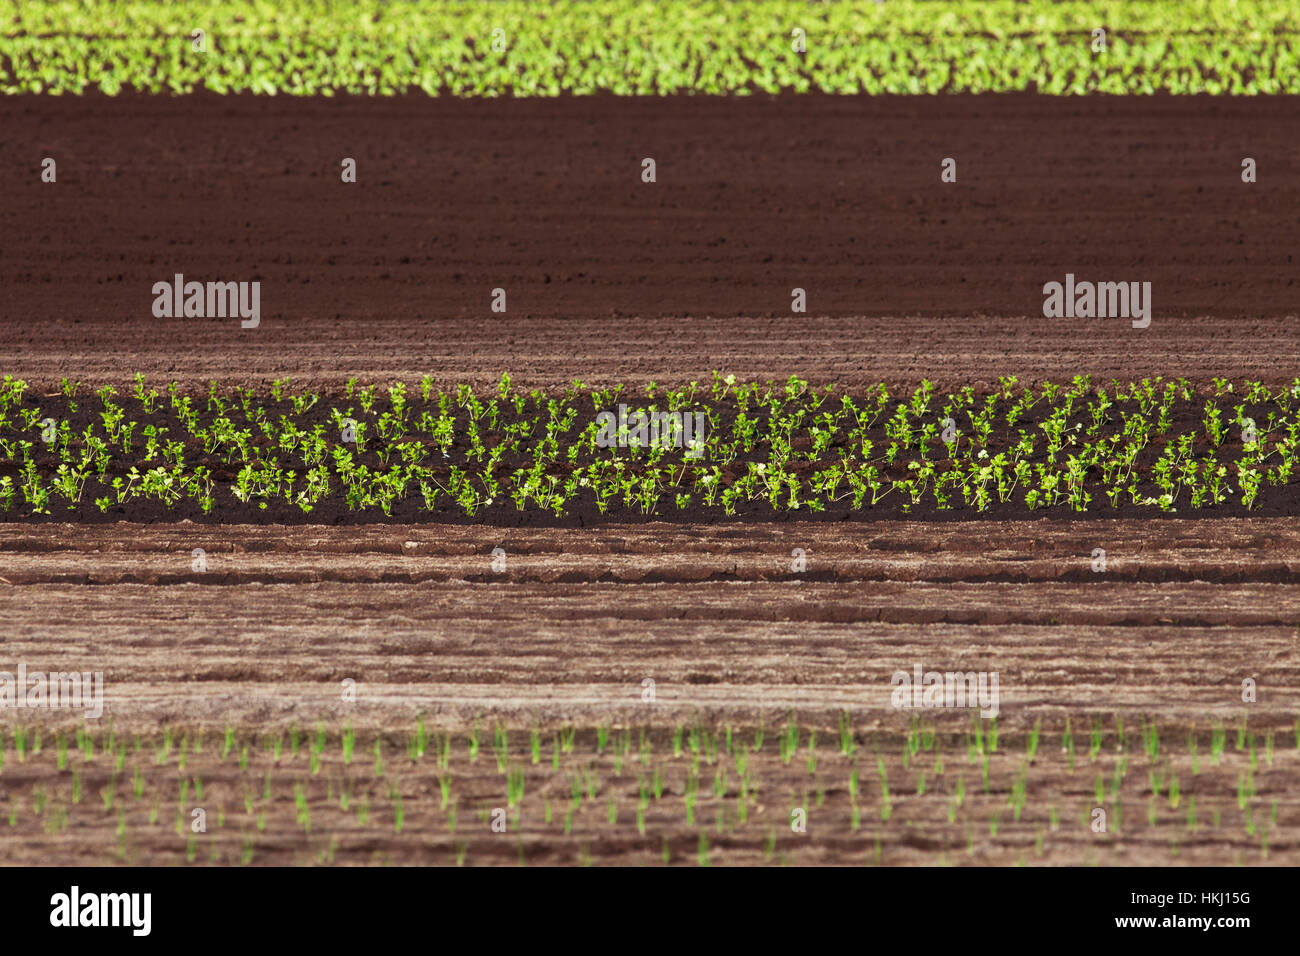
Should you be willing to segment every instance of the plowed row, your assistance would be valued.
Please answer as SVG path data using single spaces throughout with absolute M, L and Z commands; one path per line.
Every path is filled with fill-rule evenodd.
M 1014 373 L 1025 380 L 1175 374 L 1289 381 L 1300 361 L 1295 280 L 1300 201 L 1294 98 L 807 97 L 459 101 L 422 98 L 306 100 L 235 97 L 9 98 L 0 103 L 0 165 L 7 174 L 0 220 L 0 367 L 46 386 L 66 375 L 88 383 L 119 382 L 135 371 L 192 382 L 263 381 L 285 375 L 313 388 L 351 378 L 495 382 L 504 369 L 526 385 L 703 380 L 715 369 L 747 377 L 854 383 L 930 379 L 945 387 Z M 1141 331 L 1118 319 L 1043 319 L 1043 285 L 1069 273 L 1090 281 L 1152 281 L 1153 325 Z M 153 318 L 151 286 L 178 273 L 200 281 L 261 281 L 262 326 L 242 331 L 237 319 Z M 41 183 L 39 159 L 58 159 L 58 183 Z M 341 158 L 358 160 L 358 182 L 340 182 Z M 958 182 L 940 182 L 940 162 L 957 160 Z M 1241 182 L 1242 158 L 1257 160 L 1258 182 Z M 641 159 L 657 160 L 656 183 L 641 182 Z M 806 290 L 807 313 L 792 314 L 792 288 Z M 492 289 L 507 291 L 507 312 L 490 311 Z

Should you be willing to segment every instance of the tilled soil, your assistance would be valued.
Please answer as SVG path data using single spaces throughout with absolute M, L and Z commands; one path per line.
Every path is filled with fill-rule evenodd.
M 757 378 L 805 377 L 844 384 L 929 378 L 944 386 L 1014 374 L 1024 379 L 1176 374 L 1290 380 L 1300 357 L 1295 267 L 1300 221 L 1294 98 L 808 97 L 457 101 L 422 98 L 313 100 L 243 97 L 6 98 L 0 105 L 0 166 L 8 170 L 0 216 L 0 366 L 38 383 L 119 381 L 134 371 L 197 382 L 293 378 L 306 385 L 435 375 L 440 381 L 492 382 L 507 368 L 522 385 L 703 380 L 715 369 Z M 1043 319 L 1043 285 L 1070 272 L 1085 281 L 1151 281 L 1154 319 L 1144 331 L 1121 319 Z M 153 318 L 151 286 L 178 273 L 200 281 L 261 281 L 262 326 L 243 331 L 237 319 Z M 40 158 L 57 158 L 58 182 L 40 182 Z M 358 182 L 340 182 L 341 158 L 358 159 Z M 958 182 L 940 182 L 940 161 L 957 159 Z M 792 288 L 806 290 L 807 314 L 791 314 Z M 1242 158 L 1257 160 L 1258 182 L 1241 182 Z M 491 291 L 507 291 L 507 313 L 491 312 Z M 656 159 L 656 183 L 641 182 L 644 157 Z
M 350 757 L 336 735 L 313 757 L 313 733 L 301 734 L 296 754 L 289 735 L 235 738 L 228 752 L 222 734 L 176 736 L 169 751 L 156 739 L 141 747 L 120 736 L 109 754 L 95 746 L 89 757 L 55 738 L 4 769 L 5 854 L 10 864 L 240 864 L 633 865 L 873 865 L 1294 865 L 1300 858 L 1300 818 L 1294 749 L 1269 750 L 1259 738 L 1238 750 L 1231 738 L 1216 757 L 1205 732 L 1195 755 L 1176 737 L 1174 754 L 1147 755 L 1132 728 L 1124 752 L 1110 733 L 1094 753 L 1082 727 L 1072 756 L 1055 737 L 1044 737 L 1031 759 L 1025 738 L 1001 739 L 986 758 L 966 735 L 937 739 L 906 752 L 905 734 L 868 736 L 846 753 L 835 735 L 800 733 L 797 749 L 782 751 L 782 727 L 732 729 L 730 746 L 721 727 L 683 733 L 679 751 L 670 735 L 614 734 L 602 747 L 594 731 L 577 735 L 568 751 L 557 733 L 545 733 L 535 760 L 526 730 L 507 731 L 507 745 L 497 750 L 489 728 L 430 739 L 426 752 L 409 752 L 411 739 L 384 738 L 376 756 L 371 738 L 359 737 Z
M 852 708 L 864 728 L 890 725 L 890 674 L 913 667 L 1000 672 L 1003 725 L 1020 728 L 1077 711 L 1133 710 L 1185 723 L 1249 715 L 1252 726 L 1284 728 L 1300 713 L 1300 531 L 1291 519 L 1139 521 L 914 523 L 883 528 L 814 524 L 697 529 L 672 525 L 614 526 L 588 532 L 375 526 L 359 528 L 3 525 L 0 576 L 10 610 L 6 655 L 34 670 L 104 671 L 107 712 L 132 730 L 174 720 L 277 726 L 343 716 L 377 729 L 403 726 L 421 713 L 454 729 L 474 719 L 593 725 L 605 719 L 666 724 L 696 716 L 757 724 L 796 709 L 801 719 L 833 727 L 842 708 Z M 363 689 L 355 705 L 340 703 L 339 685 L 350 677 Z M 657 682 L 657 704 L 648 709 L 640 699 L 644 678 Z M 1260 701 L 1243 707 L 1241 681 L 1255 680 Z
M 1300 527 L 1293 518 L 1137 520 L 606 525 L 582 530 L 431 526 L 0 525 L 4 669 L 102 671 L 106 716 L 27 707 L 3 714 L 0 843 L 9 862 L 150 863 L 1294 863 L 1300 860 L 1296 719 L 1300 709 Z M 119 385 L 137 371 L 194 388 L 292 377 L 303 388 L 397 379 L 492 384 L 508 369 L 520 387 L 708 380 L 715 369 L 749 379 L 956 384 L 1166 375 L 1291 381 L 1300 363 L 1294 271 L 1300 221 L 1296 102 L 1287 98 L 792 97 L 491 101 L 120 97 L 0 99 L 0 368 L 50 392 L 62 378 Z M 1121 319 L 1042 319 L 1043 284 L 1069 274 L 1091 281 L 1151 281 L 1155 318 L 1144 331 Z M 262 282 L 262 325 L 241 331 L 238 319 L 154 319 L 152 285 L 178 273 L 191 279 Z M 895 709 L 892 677 L 921 669 L 999 674 L 998 744 L 971 708 Z M 357 158 L 358 183 L 338 181 L 341 158 Z M 42 157 L 57 158 L 58 183 L 39 182 Z M 958 160 L 958 183 L 939 182 L 942 158 Z M 1240 181 L 1242 158 L 1258 161 L 1258 183 Z M 791 314 L 791 289 L 807 291 L 807 314 Z M 507 290 L 507 313 L 489 311 L 494 288 Z M 641 182 L 643 158 L 656 159 L 656 183 Z M 190 830 L 193 809 L 206 809 L 207 832 Z
M 699 863 L 702 831 L 710 862 L 1281 863 L 1298 853 L 1296 717 L 1300 712 L 1300 529 L 1292 519 L 1236 520 L 913 523 L 885 527 L 757 524 L 727 529 L 635 524 L 587 532 L 406 526 L 326 527 L 5 525 L 0 531 L 0 586 L 8 612 L 6 669 L 103 671 L 105 717 L 88 723 L 75 710 L 13 710 L 3 781 L 24 853 L 70 853 L 77 861 L 199 862 L 658 862 Z M 970 745 L 975 709 L 895 709 L 893 674 L 922 670 L 997 672 L 999 749 L 991 755 L 988 783 Z M 55 739 L 86 727 L 128 742 L 120 772 L 102 752 L 87 762 L 71 748 L 86 803 L 75 800 L 70 769 L 55 769 Z M 696 726 L 716 735 L 713 758 L 704 744 L 691 820 L 683 803 L 696 757 L 674 755 L 673 732 Z M 450 733 L 448 765 L 404 752 L 422 720 L 430 734 Z M 210 836 L 175 829 L 182 796 L 209 813 Z M 291 758 L 290 733 L 309 738 L 325 729 L 324 769 L 313 772 L 308 742 Z M 16 763 L 17 728 L 42 729 L 43 752 Z M 932 747 L 903 755 L 917 718 L 939 736 Z M 790 723 L 799 728 L 798 751 L 783 760 L 779 738 Z M 856 757 L 841 753 L 838 724 L 848 712 Z M 1095 807 L 1121 818 L 1100 836 L 1090 828 Z M 667 791 L 637 811 L 658 767 Z M 510 772 L 524 772 L 524 799 L 508 804 Z M 345 727 L 359 733 L 352 763 L 341 757 Z M 574 728 L 576 743 L 550 766 L 564 728 Z M 1153 759 L 1139 730 L 1150 725 L 1164 742 Z M 807 833 L 789 829 L 794 807 L 808 811 Z M 493 733 L 507 727 L 510 742 L 498 764 Z M 494 808 L 506 808 L 506 835 L 491 831 Z M 445 778 L 455 798 L 450 820 L 440 792 Z M 173 728 L 171 749 L 158 759 L 162 728 Z M 726 755 L 725 728 L 745 739 Z M 527 739 L 536 729 L 542 745 L 535 763 Z M 1089 733 L 1101 727 L 1100 750 L 1089 754 Z M 1226 734 L 1223 750 L 1211 757 L 1215 730 Z M 1075 734 L 1075 769 L 1063 746 Z M 1029 798 L 1015 809 L 1022 774 Z M 1027 763 L 1036 726 L 1042 745 Z M 376 770 L 373 736 L 384 734 Z M 885 761 L 887 800 L 875 755 Z M 195 777 L 210 795 L 196 803 Z M 639 761 L 643 730 L 652 752 Z

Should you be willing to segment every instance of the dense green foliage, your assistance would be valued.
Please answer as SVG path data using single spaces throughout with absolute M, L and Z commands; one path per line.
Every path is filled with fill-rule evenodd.
M 58 0 L 47 3 L 0 1 L 0 87 L 4 92 L 193 91 L 309 94 L 426 92 L 431 95 L 471 96 L 588 94 L 749 93 L 757 92 L 912 93 L 1032 90 L 1048 93 L 1300 93 L 1300 6 L 1263 0 L 1176 0 L 1044 3 L 891 0 L 824 3 L 754 0 L 653 3 L 616 0 L 547 3 L 534 0 L 334 3 L 315 0 L 256 2 Z M 1106 30 L 1105 52 L 1094 51 L 1093 30 Z M 795 29 L 805 31 L 806 53 L 794 52 Z M 196 28 L 204 31 L 203 51 L 195 51 L 191 36 Z
M 429 377 L 417 385 L 359 386 L 354 382 L 333 398 L 308 391 L 295 394 L 284 380 L 261 392 L 239 388 L 187 395 L 174 382 L 161 393 L 138 376 L 126 396 L 107 385 L 88 397 L 66 379 L 61 392 L 39 397 L 12 376 L 0 383 L 0 516 L 176 513 L 235 518 L 252 513 L 299 518 L 314 511 L 380 513 L 409 520 L 473 519 L 524 512 L 706 518 L 740 515 L 853 513 L 875 508 L 890 514 L 978 513 L 1008 508 L 1060 513 L 1129 509 L 1192 512 L 1227 504 L 1251 510 L 1293 503 L 1300 438 L 1300 381 L 1278 388 L 1219 380 L 1201 389 L 1182 379 L 1096 385 L 1086 376 L 1032 390 L 1006 377 L 996 389 L 942 395 L 926 380 L 908 394 L 892 394 L 884 384 L 857 393 L 792 379 L 783 384 L 736 382 L 732 376 L 677 388 L 592 388 L 576 383 L 561 393 L 516 390 L 506 374 L 494 392 L 437 388 Z

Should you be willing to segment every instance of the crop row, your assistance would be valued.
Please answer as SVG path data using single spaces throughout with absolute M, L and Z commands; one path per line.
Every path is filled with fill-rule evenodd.
M 716 373 L 706 385 L 595 388 L 578 382 L 555 394 L 517 390 L 506 373 L 493 392 L 438 387 L 427 375 L 418 385 L 360 386 L 353 380 L 333 398 L 278 380 L 262 392 L 239 387 L 187 394 L 173 381 L 161 393 L 138 374 L 122 396 L 110 385 L 83 397 L 80 384 L 66 379 L 54 394 L 37 395 L 12 375 L 0 382 L 0 515 L 33 516 L 249 516 L 301 520 L 322 508 L 326 519 L 353 512 L 415 520 L 468 519 L 530 511 L 551 515 L 712 518 L 736 515 L 978 512 L 1197 511 L 1227 506 L 1246 511 L 1290 508 L 1300 441 L 1300 382 L 1277 387 L 1219 379 L 1200 387 L 1185 379 L 1096 384 L 1087 376 L 1031 388 L 1005 376 L 996 388 L 939 394 L 928 380 L 895 394 L 883 383 L 859 393 L 791 378 L 784 383 L 739 382 Z
M 605 92 L 627 95 L 776 93 L 781 91 L 878 94 L 1031 90 L 1049 94 L 1116 93 L 1300 93 L 1300 13 L 1290 4 L 1228 0 L 1030 4 L 1007 2 L 850 2 L 813 4 L 780 0 L 656 4 L 609 0 L 586 2 L 363 2 L 343 4 L 298 0 L 269 4 L 84 0 L 33 4 L 6 0 L 0 4 L 0 93 L 65 93 L 139 91 L 390 95 L 408 91 L 457 96 L 548 96 Z
M 854 731 L 852 714 L 843 712 L 837 733 L 802 727 L 792 718 L 781 728 L 681 725 L 671 728 L 481 728 L 458 733 L 429 732 L 421 719 L 410 734 L 359 735 L 348 722 L 328 734 L 324 726 L 250 736 L 228 726 L 223 734 L 166 729 L 147 738 L 104 730 L 54 734 L 19 725 L 0 733 L 0 835 L 21 835 L 105 832 L 99 851 L 126 862 L 162 847 L 180 862 L 277 863 L 288 850 L 302 862 L 364 861 L 379 851 L 404 855 L 402 846 L 464 862 L 520 860 L 543 840 L 551 852 L 613 837 L 664 862 L 710 863 L 710 841 L 776 862 L 809 846 L 861 838 L 853 853 L 871 860 L 908 845 L 911 833 L 923 833 L 933 846 L 958 856 L 1004 842 L 1026 860 L 1056 849 L 1079 855 L 1113 848 L 1118 840 L 1167 841 L 1170 857 L 1210 842 L 1228 843 L 1267 861 L 1271 842 L 1288 850 L 1288 834 L 1298 821 L 1284 783 L 1293 772 L 1300 731 L 1258 734 L 1242 724 L 1173 732 L 1154 723 L 1093 715 L 1048 734 L 1038 724 L 1014 738 L 999 734 L 998 721 L 973 718 L 964 733 L 942 732 L 915 716 L 904 729 L 868 734 Z

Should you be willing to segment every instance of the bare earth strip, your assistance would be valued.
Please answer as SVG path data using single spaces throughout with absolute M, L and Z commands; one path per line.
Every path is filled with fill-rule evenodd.
M 1250 521 L 1099 521 L 1063 526 L 1045 522 L 898 524 L 886 529 L 818 524 L 699 530 L 674 526 L 615 526 L 588 533 L 373 526 L 357 529 L 171 525 L 138 527 L 4 526 L 0 576 L 11 610 L 6 653 L 38 670 L 104 670 L 113 719 L 301 722 L 344 713 L 337 687 L 348 676 L 364 688 L 353 719 L 379 726 L 405 725 L 416 713 L 443 714 L 457 726 L 476 715 L 513 722 L 618 720 L 669 724 L 699 712 L 748 723 L 795 708 L 806 719 L 834 726 L 836 712 L 849 707 L 871 725 L 892 720 L 890 674 L 913 668 L 1000 671 L 1004 723 L 1016 728 L 1075 709 L 1139 711 L 1186 722 L 1241 712 L 1240 680 L 1253 677 L 1263 691 L 1250 720 L 1280 727 L 1300 712 L 1300 524 L 1284 519 Z M 657 706 L 640 703 L 644 677 L 657 681 Z M 193 571 L 194 548 L 204 549 L 206 571 Z M 1095 571 L 1092 551 L 1106 549 L 1105 571 Z M 505 550 L 505 570 L 492 570 L 495 547 Z M 791 570 L 801 548 L 807 570 Z
M 185 391 L 206 390 L 206 382 L 254 387 L 288 376 L 296 388 L 336 388 L 353 377 L 363 384 L 415 383 L 428 374 L 439 387 L 466 383 L 490 388 L 508 371 L 519 388 L 558 388 L 578 380 L 590 386 L 709 383 L 715 371 L 745 380 L 784 382 L 794 374 L 816 385 L 871 386 L 879 382 L 912 388 L 924 378 L 942 387 L 997 385 L 1000 376 L 1015 375 L 1022 383 L 1069 382 L 1075 374 L 1091 374 L 1098 383 L 1138 381 L 1159 374 L 1207 383 L 1213 377 L 1289 384 L 1300 372 L 1300 320 L 1295 315 L 1265 319 L 1200 316 L 1158 319 L 1144 331 L 1084 324 L 1087 320 L 1049 321 L 1036 314 L 1007 317 L 964 314 L 945 318 L 914 316 L 828 316 L 718 318 L 679 316 L 642 320 L 492 316 L 403 321 L 377 316 L 346 320 L 315 317 L 265 320 L 260 330 L 241 331 L 223 319 L 83 321 L 74 324 L 23 320 L 0 326 L 0 369 L 30 382 L 38 393 L 57 394 L 63 376 L 96 387 L 109 383 L 120 389 L 138 371 L 156 386 L 177 380 Z
M 0 367 L 47 389 L 65 375 L 89 384 L 122 383 L 134 372 L 191 383 L 264 381 L 287 374 L 304 386 L 420 377 L 488 383 L 508 369 L 520 385 L 705 380 L 712 370 L 781 381 L 791 375 L 843 384 L 932 380 L 946 386 L 1015 374 L 1023 379 L 1173 375 L 1290 380 L 1300 365 L 1295 268 L 1300 255 L 1296 98 L 949 96 L 943 97 L 806 97 L 497 100 L 222 97 L 7 98 L 0 102 L 0 163 L 12 170 L 0 209 Z M 1072 273 L 1086 281 L 1151 281 L 1152 326 L 1134 331 L 1124 319 L 1044 319 L 1042 286 Z M 154 318 L 152 286 L 179 273 L 198 281 L 261 281 L 262 325 L 243 331 L 238 319 Z M 58 183 L 40 182 L 36 155 L 58 157 Z M 358 160 L 358 182 L 339 182 L 341 157 Z M 1258 161 L 1258 183 L 1240 182 L 1242 157 Z M 807 314 L 791 314 L 792 288 L 807 291 Z M 944 157 L 957 159 L 958 182 L 939 181 Z M 642 158 L 657 159 L 657 182 L 640 182 Z M 490 311 L 492 289 L 509 293 L 506 314 Z

